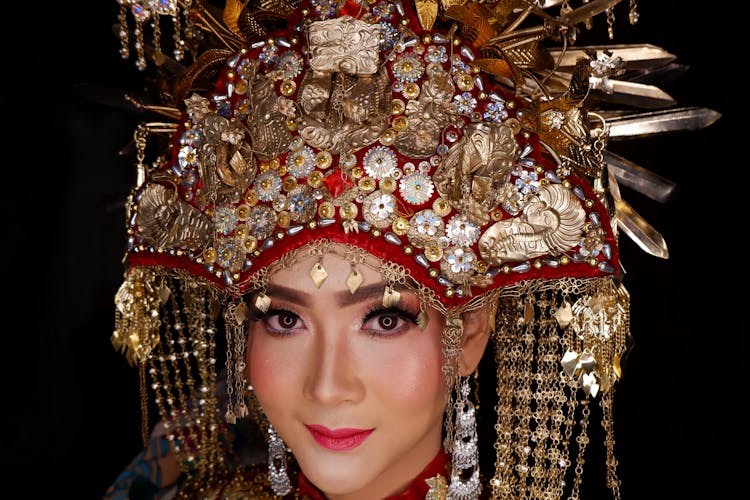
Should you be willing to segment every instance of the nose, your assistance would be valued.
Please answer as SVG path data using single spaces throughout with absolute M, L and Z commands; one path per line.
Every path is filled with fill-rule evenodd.
M 347 337 L 346 332 L 328 329 L 328 331 L 316 331 L 314 335 L 314 343 L 309 352 L 308 370 L 303 391 L 305 397 L 326 405 L 334 406 L 344 402 L 357 402 L 364 396 L 364 387 L 359 374 L 357 356 L 351 344 L 351 339 Z

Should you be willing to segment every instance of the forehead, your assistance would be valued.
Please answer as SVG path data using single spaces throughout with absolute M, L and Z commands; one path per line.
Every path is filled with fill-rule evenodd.
M 352 287 L 356 289 L 374 286 L 379 287 L 381 295 L 386 283 L 381 273 L 377 270 L 382 264 L 380 260 L 369 254 L 364 256 L 364 260 L 360 257 L 357 263 L 333 252 L 329 252 L 322 255 L 297 255 L 290 264 L 273 270 L 269 277 L 269 291 L 273 290 L 274 285 L 290 288 L 309 293 L 316 292 L 337 292 L 346 291 L 350 294 Z

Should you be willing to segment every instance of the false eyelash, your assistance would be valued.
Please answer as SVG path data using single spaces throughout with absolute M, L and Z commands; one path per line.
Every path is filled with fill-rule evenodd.
M 256 322 L 265 320 L 272 316 L 286 313 L 287 314 L 294 314 L 295 316 L 299 316 L 294 312 L 288 309 L 274 308 L 270 309 L 265 312 L 261 311 L 257 309 L 253 308 L 248 318 L 249 322 L 250 321 Z
M 363 322 L 365 322 L 379 315 L 388 313 L 395 314 L 408 321 L 416 325 L 417 325 L 417 320 L 419 313 L 415 312 L 410 309 L 397 306 L 388 307 L 374 306 L 365 315 Z

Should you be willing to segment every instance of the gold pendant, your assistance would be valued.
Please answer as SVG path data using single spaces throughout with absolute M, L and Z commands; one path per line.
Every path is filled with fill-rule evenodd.
M 392 288 L 391 286 L 386 286 L 385 289 L 383 299 L 383 306 L 387 308 L 393 307 L 397 306 L 400 300 L 400 293 Z
M 310 271 L 310 276 L 314 284 L 315 284 L 318 289 L 326 279 L 328 275 L 327 271 L 326 271 L 321 262 L 317 262 Z
M 352 269 L 345 282 L 350 291 L 351 294 L 354 294 L 363 282 L 364 280 L 362 274 L 358 271 L 356 267 L 352 266 Z
M 255 307 L 264 313 L 268 311 L 271 303 L 271 299 L 265 293 L 261 292 L 256 296 L 255 302 Z

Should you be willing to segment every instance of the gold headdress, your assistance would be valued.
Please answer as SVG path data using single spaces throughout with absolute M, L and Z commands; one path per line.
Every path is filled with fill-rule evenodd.
M 667 258 L 664 240 L 619 196 L 618 181 L 659 197 L 658 176 L 606 150 L 610 137 L 642 134 L 642 127 L 697 128 L 717 119 L 711 110 L 672 108 L 659 89 L 616 78 L 674 57 L 652 46 L 575 47 L 577 33 L 597 16 L 605 16 L 612 37 L 617 0 L 593 0 L 573 9 L 572 2 L 420 0 L 413 5 L 405 1 L 226 1 L 223 9 L 199 0 L 122 0 L 118 31 L 126 59 L 134 47 L 137 67 L 155 71 L 154 94 L 130 99 L 141 109 L 172 121 L 144 122 L 135 132 L 139 175 L 128 204 L 127 273 L 116 298 L 117 322 L 112 342 L 142 369 L 144 391 L 153 393 L 184 468 L 200 480 L 224 471 L 223 416 L 231 423 L 248 412 L 244 394 L 244 296 L 252 292 L 255 308 L 267 307 L 264 292 L 269 273 L 294 261 L 295 256 L 339 252 L 353 262 L 349 287 L 360 286 L 355 265 L 364 263 L 363 251 L 378 257 L 385 281 L 411 287 L 426 302 L 447 315 L 446 353 L 453 353 L 461 330 L 450 319 L 488 302 L 498 303 L 495 328 L 498 399 L 495 473 L 490 483 L 494 497 L 561 496 L 565 482 L 578 491 L 591 399 L 601 401 L 608 453 L 608 485 L 618 494 L 611 414 L 612 395 L 629 333 L 629 297 L 622 284 L 617 241 L 619 228 L 650 253 Z M 228 407 L 222 410 L 213 392 L 217 379 L 219 323 L 225 327 Z M 310 271 L 316 283 L 326 278 L 320 261 Z M 172 37 L 172 56 L 166 54 L 161 38 Z M 637 22 L 636 2 L 629 1 L 629 20 Z M 150 145 L 157 151 L 152 164 L 144 163 Z

